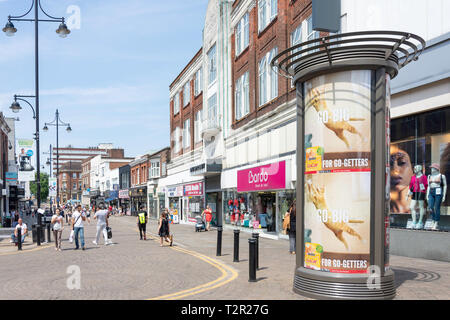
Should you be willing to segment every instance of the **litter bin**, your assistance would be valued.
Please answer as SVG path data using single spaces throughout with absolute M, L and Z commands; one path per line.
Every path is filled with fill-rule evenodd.
M 36 243 L 37 241 L 37 224 L 33 224 L 32 227 L 32 237 L 33 243 Z M 45 236 L 45 225 L 41 225 L 41 233 L 40 237 L 41 243 L 44 242 Z

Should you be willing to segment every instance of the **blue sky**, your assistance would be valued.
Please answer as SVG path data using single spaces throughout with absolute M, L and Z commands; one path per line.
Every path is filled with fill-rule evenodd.
M 70 5 L 77 5 L 81 11 L 81 27 L 62 40 L 55 32 L 58 23 L 40 23 L 39 41 L 40 69 L 40 116 L 41 130 L 44 124 L 53 120 L 57 107 L 63 121 L 70 123 L 73 130 L 70 134 L 60 127 L 60 146 L 72 145 L 82 147 L 95 146 L 99 143 L 108 142 L 125 149 L 125 156 L 134 156 L 169 145 L 169 85 L 202 46 L 202 33 L 208 0 L 40 0 L 45 11 L 53 16 L 69 18 L 70 14 L 66 12 Z M 9 110 L 14 94 L 34 95 L 34 25 L 30 22 L 13 22 L 18 31 L 14 37 L 8 37 L 0 31 L 0 110 L 7 116 L 19 116 L 20 121 L 16 123 L 16 137 L 31 138 L 35 130 L 35 125 L 30 108 L 22 103 L 23 110 L 17 115 Z M 0 0 L 0 21 L 1 29 L 6 24 L 8 15 L 21 15 L 31 7 L 32 0 Z M 41 132 L 41 152 L 48 151 L 50 144 L 56 145 L 56 128 L 51 126 L 48 132 Z M 42 163 L 48 156 L 41 156 Z

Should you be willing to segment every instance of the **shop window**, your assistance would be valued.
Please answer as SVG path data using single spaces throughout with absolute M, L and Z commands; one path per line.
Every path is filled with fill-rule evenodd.
M 223 211 L 224 213 L 224 223 L 247 228 L 262 229 L 268 232 L 276 232 L 276 192 L 261 192 L 239 193 L 232 191 L 227 191 L 223 193 L 224 205 Z
M 431 173 L 430 164 L 435 163 L 440 164 L 440 173 L 446 176 L 446 181 L 450 181 L 450 108 L 446 107 L 438 110 L 391 120 L 391 129 L 390 166 L 391 173 L 390 180 L 390 210 L 393 215 L 391 218 L 391 225 L 395 227 L 404 227 L 411 226 L 412 219 L 410 205 L 411 199 L 406 199 L 413 174 L 413 169 L 415 165 L 421 165 L 423 169 L 423 174 L 428 175 Z M 440 216 L 444 216 L 449 215 L 450 200 L 447 192 L 444 202 L 440 205 Z M 427 208 L 427 198 L 424 203 L 426 213 L 422 220 L 423 224 L 427 228 L 426 222 L 433 220 L 432 212 L 431 208 Z M 417 216 L 416 221 L 420 220 L 420 213 L 416 212 Z

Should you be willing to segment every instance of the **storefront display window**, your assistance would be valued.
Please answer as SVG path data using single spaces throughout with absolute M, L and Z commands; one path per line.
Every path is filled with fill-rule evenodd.
M 218 204 L 218 193 L 216 192 L 214 193 L 207 193 L 206 197 L 206 201 L 207 205 L 211 207 L 212 213 L 212 214 L 211 226 L 215 226 L 219 225 L 217 223 L 218 210 L 217 212 L 218 207 L 217 202 Z
M 201 215 L 204 209 L 203 201 L 203 197 L 189 197 L 188 200 L 188 220 L 191 221 L 195 221 L 195 217 Z
M 439 164 L 441 174 L 445 175 L 446 181 L 450 181 L 450 107 L 411 116 L 391 120 L 391 136 L 390 159 L 391 174 L 390 181 L 390 210 L 392 215 L 391 222 L 391 226 L 396 227 L 408 227 L 408 221 L 413 220 L 411 216 L 411 197 L 407 198 L 412 177 L 413 177 L 414 166 L 421 165 L 423 174 L 430 175 L 431 171 L 430 166 L 434 163 Z M 450 200 L 448 196 L 448 188 L 445 197 L 445 201 L 441 205 L 440 215 L 443 216 L 449 215 Z M 432 220 L 431 209 L 428 208 L 428 199 L 425 199 L 426 215 L 423 222 Z M 424 223 L 424 229 L 430 229 L 430 223 Z M 441 225 L 442 229 L 447 226 Z M 416 212 L 420 210 L 413 210 Z
M 268 232 L 276 232 L 276 192 L 258 192 L 238 193 L 234 191 L 225 191 L 223 195 L 224 211 L 224 223 L 226 224 L 255 229 L 263 229 Z
M 296 198 L 296 191 L 294 190 L 285 190 L 287 191 L 282 191 L 278 193 L 278 208 L 279 212 L 278 219 L 278 224 L 280 231 L 281 231 L 283 220 L 286 213 L 287 212 L 288 212 L 290 207 L 293 203 Z

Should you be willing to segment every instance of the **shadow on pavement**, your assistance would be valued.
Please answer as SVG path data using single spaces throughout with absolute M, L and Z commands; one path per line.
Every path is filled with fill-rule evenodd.
M 409 280 L 413 281 L 428 282 L 438 281 L 441 277 L 438 273 L 430 271 L 420 269 L 410 268 L 392 268 L 395 274 L 395 285 L 398 289 L 404 282 Z

